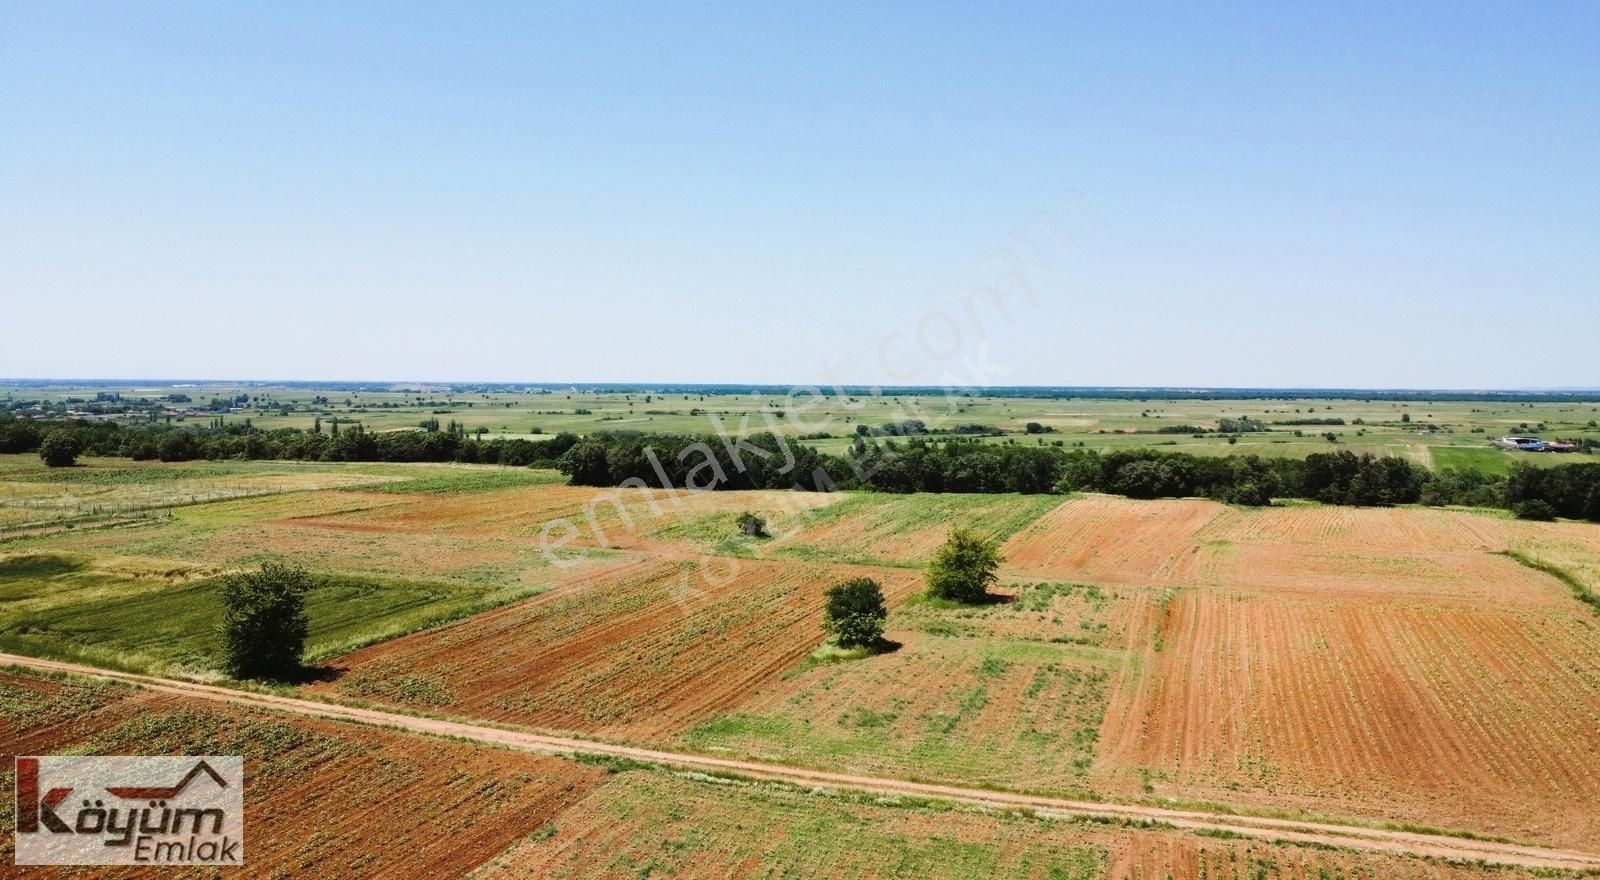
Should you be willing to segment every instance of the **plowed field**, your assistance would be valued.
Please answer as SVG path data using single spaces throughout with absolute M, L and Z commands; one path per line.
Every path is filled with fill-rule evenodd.
M 246 759 L 244 876 L 266 878 L 460 877 L 492 855 L 533 832 L 582 795 L 603 773 L 568 761 L 346 725 L 202 704 L 111 685 L 68 684 L 0 671 L 0 787 L 12 791 L 13 755 L 79 751 L 102 754 L 242 754 Z M 10 833 L 0 839 L 0 874 L 33 877 L 206 877 L 214 871 L 91 867 L 77 869 L 30 868 L 13 875 Z M 13 798 L 0 798 L 0 826 L 12 827 Z
M 543 596 L 476 617 L 446 629 L 398 639 L 349 654 L 335 662 L 341 680 L 323 687 L 379 701 L 423 704 L 473 717 L 616 736 L 651 736 L 680 730 L 712 712 L 727 708 L 795 664 L 820 643 L 823 591 L 834 582 L 862 574 L 877 576 L 892 600 L 906 596 L 920 584 L 915 571 L 722 558 L 699 561 L 656 560 L 616 564 L 607 574 L 585 578 Z
M 1365 592 L 1376 598 L 1408 595 L 1466 602 L 1542 603 L 1559 598 L 1543 577 L 1493 553 L 1533 540 L 1532 535 L 1560 535 L 1567 541 L 1586 540 L 1600 551 L 1600 530 L 1574 524 L 1555 525 L 1547 531 L 1483 515 L 1441 510 L 1316 507 L 1233 508 L 1201 500 L 1142 501 L 1091 495 L 1065 502 L 1013 537 L 1005 547 L 1008 570 L 1020 576 L 1168 586 L 1208 585 L 1229 588 L 1305 592 Z
M 1010 542 L 1010 568 L 1126 584 L 1127 649 L 1138 658 L 1116 669 L 1093 776 L 1100 786 L 1132 793 L 1305 809 L 1326 815 L 1372 815 L 1438 827 L 1465 827 L 1573 846 L 1600 836 L 1600 621 L 1556 579 L 1499 554 L 1503 549 L 1534 547 L 1579 567 L 1597 557 L 1600 531 L 1581 526 L 1520 523 L 1464 512 L 1303 507 L 1239 510 L 1204 502 L 1143 502 L 1093 497 L 1068 502 Z

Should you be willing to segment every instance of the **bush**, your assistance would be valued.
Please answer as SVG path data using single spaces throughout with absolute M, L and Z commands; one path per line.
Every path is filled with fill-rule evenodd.
M 265 562 L 259 572 L 245 572 L 227 576 L 222 583 L 221 597 L 223 606 L 222 637 L 226 670 L 235 678 L 290 680 L 301 670 L 301 658 L 309 626 L 304 607 L 311 580 L 303 569 Z
M 824 628 L 833 636 L 840 647 L 872 647 L 881 640 L 887 615 L 883 594 L 880 586 L 874 579 L 862 577 L 842 582 L 829 588 L 826 593 Z
M 767 536 L 765 519 L 747 511 L 741 513 L 738 518 L 738 526 L 741 534 L 753 537 L 763 537 Z
M 970 529 L 956 528 L 951 531 L 945 543 L 937 552 L 927 568 L 926 577 L 929 593 L 936 597 L 966 603 L 978 603 L 986 598 L 989 586 L 996 581 L 998 568 L 1001 558 L 997 542 L 985 539 Z
M 1554 521 L 1557 516 L 1556 510 L 1548 503 L 1542 500 L 1535 499 L 1518 502 L 1513 508 L 1513 513 L 1518 519 L 1545 522 Z
M 73 466 L 81 449 L 79 442 L 75 436 L 67 432 L 58 430 L 51 432 L 44 437 L 39 447 L 40 458 L 50 468 Z

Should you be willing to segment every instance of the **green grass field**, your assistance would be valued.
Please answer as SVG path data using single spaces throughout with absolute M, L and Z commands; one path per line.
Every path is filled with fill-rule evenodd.
M 179 671 L 208 678 L 219 674 L 219 577 L 185 580 L 182 572 L 139 572 L 95 567 L 89 559 L 66 555 L 41 554 L 0 559 L 0 650 L 81 661 L 139 671 Z M 537 592 L 520 586 L 499 587 L 317 574 L 306 604 L 311 626 L 306 658 L 311 662 L 367 644 L 467 615 Z

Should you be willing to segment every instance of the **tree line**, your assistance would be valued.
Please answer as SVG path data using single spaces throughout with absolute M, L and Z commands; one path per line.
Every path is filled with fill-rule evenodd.
M 57 437 L 57 445 L 70 445 L 76 454 L 178 462 L 194 460 L 291 460 L 353 462 L 453 462 L 548 467 L 555 467 L 559 458 L 580 440 L 577 434 L 564 433 L 542 440 L 468 437 L 464 431 L 399 431 L 369 432 L 357 423 L 328 433 L 290 428 L 263 430 L 239 423 L 204 428 L 155 424 L 126 424 L 85 420 L 29 421 L 0 414 L 0 452 L 37 452 L 48 437 Z
M 599 486 L 667 486 L 696 489 L 867 489 L 886 492 L 1042 493 L 1096 490 L 1135 498 L 1204 497 L 1235 504 L 1264 505 L 1276 498 L 1304 498 L 1330 504 L 1376 506 L 1414 503 L 1506 508 L 1533 519 L 1557 516 L 1600 521 L 1600 463 L 1586 462 L 1539 468 L 1519 463 L 1508 476 L 1449 470 L 1437 473 L 1405 459 L 1339 451 L 1311 454 L 1302 459 L 1196 455 L 1150 448 L 1112 451 L 984 442 L 959 436 L 858 438 L 843 455 L 826 454 L 783 434 L 761 433 L 739 437 L 623 431 L 599 432 L 582 437 L 567 432 L 540 440 L 471 437 L 455 431 L 368 432 L 356 424 L 335 435 L 290 428 L 263 430 L 237 424 L 208 428 L 81 421 L 24 421 L 0 415 L 0 452 L 43 452 L 68 464 L 76 453 L 171 461 L 235 459 L 475 463 L 560 468 L 573 484 Z

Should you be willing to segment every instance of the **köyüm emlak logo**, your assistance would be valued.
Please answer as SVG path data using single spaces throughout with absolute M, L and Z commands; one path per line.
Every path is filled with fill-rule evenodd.
M 238 756 L 92 756 L 88 757 L 20 756 L 16 758 L 16 815 L 15 862 L 19 865 L 112 865 L 141 864 L 235 866 L 243 863 L 243 759 Z

